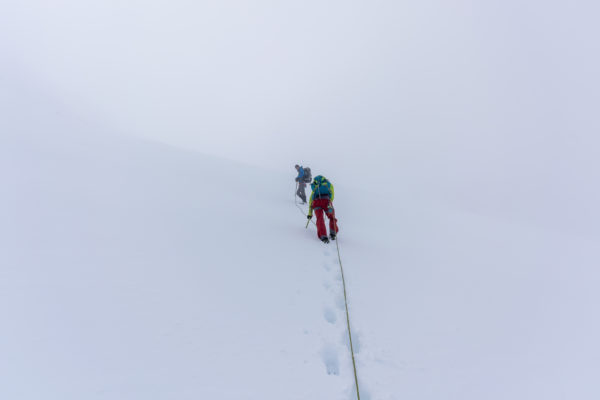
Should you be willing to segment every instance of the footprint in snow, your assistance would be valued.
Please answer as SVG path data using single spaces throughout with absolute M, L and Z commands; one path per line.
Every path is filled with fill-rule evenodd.
M 352 328 L 352 343 L 355 356 L 361 352 L 362 346 L 361 334 Z M 343 333 L 340 337 L 340 342 L 347 347 L 348 350 L 350 350 L 350 346 L 348 333 L 346 328 Z
M 329 307 L 325 307 L 323 313 L 325 320 L 331 324 L 334 324 L 337 320 L 337 316 L 335 312 Z
M 329 345 L 325 345 L 321 351 L 321 357 L 324 364 L 326 368 L 327 375 L 339 375 L 340 371 L 339 362 L 339 357 L 337 351 L 333 345 L 327 344 Z

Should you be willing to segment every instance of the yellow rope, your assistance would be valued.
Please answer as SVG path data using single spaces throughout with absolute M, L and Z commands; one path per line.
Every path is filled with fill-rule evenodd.
M 352 359 L 355 382 L 356 387 L 357 399 L 360 400 L 359 384 L 358 382 L 357 371 L 352 339 L 349 314 L 347 296 L 346 286 L 344 273 L 340 254 L 338 238 L 336 236 L 336 245 L 341 274 L 342 278 L 345 306 L 346 315 L 348 332 L 349 337 L 350 349 Z
M 350 321 L 347 297 L 347 293 L 344 273 L 341 258 L 339 247 L 339 238 L 336 237 L 336 245 L 342 280 L 345 305 L 346 316 L 347 324 L 347 328 L 349 337 L 350 349 L 353 367 L 357 397 L 357 400 L 360 400 L 359 384 L 358 381 L 356 364 L 354 352 L 350 325 Z M 304 212 L 296 200 L 296 196 L 294 196 L 296 206 L 302 213 L 304 216 Z M 316 223 L 312 219 L 307 222 L 306 228 L 308 226 L 309 222 L 313 222 L 314 226 Z
M 306 213 L 303 209 L 298 203 L 296 197 L 296 192 L 294 195 L 294 201 L 296 206 L 305 217 L 306 217 Z M 316 223 L 311 219 L 307 221 L 306 228 L 308 228 L 309 223 L 312 222 L 316 227 Z M 298 187 L 298 182 L 296 185 L 296 191 Z

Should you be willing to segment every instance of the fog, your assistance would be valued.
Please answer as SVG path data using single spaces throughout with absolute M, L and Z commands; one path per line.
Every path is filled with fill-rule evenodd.
M 283 169 L 299 162 L 312 165 L 344 182 L 366 185 L 364 179 L 404 189 L 404 196 L 419 192 L 426 196 L 442 198 L 469 211 L 510 218 L 586 235 L 598 235 L 600 201 L 598 147 L 598 134 L 600 31 L 595 20 L 600 7 L 593 1 L 418 1 L 285 2 L 267 1 L 71 1 L 31 1 L 3 2 L 0 18 L 0 45 L 2 62 L 51 95 L 62 108 L 127 134 L 264 167 Z
M 0 397 L 5 398 L 210 398 L 351 398 L 353 383 L 345 332 L 352 327 L 363 399 L 597 399 L 598 375 L 600 194 L 600 78 L 599 4 L 591 1 L 344 1 L 316 2 L 234 1 L 0 0 L 0 259 L 0 354 Z M 327 249 L 306 217 L 307 207 L 292 203 L 296 162 L 333 182 L 340 235 Z M 340 276 L 343 258 L 350 312 L 344 317 Z

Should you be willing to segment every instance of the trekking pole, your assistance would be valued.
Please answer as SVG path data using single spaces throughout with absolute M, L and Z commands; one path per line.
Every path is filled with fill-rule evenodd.
M 305 229 L 307 229 L 311 220 L 312 219 L 308 219 L 307 222 Z

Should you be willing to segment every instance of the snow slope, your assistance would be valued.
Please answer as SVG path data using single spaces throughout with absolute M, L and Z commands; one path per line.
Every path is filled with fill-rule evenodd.
M 313 227 L 304 229 L 305 219 L 293 203 L 293 169 L 265 170 L 129 138 L 77 117 L 19 80 L 9 84 L 1 122 L 0 169 L 2 173 L 0 248 L 0 399 L 354 399 L 339 271 L 334 247 L 318 243 Z M 598 244 L 593 228 L 566 232 L 455 205 L 458 191 L 446 197 L 432 195 L 440 188 L 405 170 L 406 184 L 380 186 L 378 194 L 365 190 L 364 182 L 400 182 L 396 171 L 373 170 L 368 166 L 350 178 L 324 163 L 311 165 L 313 172 L 326 174 L 336 185 L 336 207 L 340 222 L 340 245 L 347 280 L 362 399 L 596 399 L 600 394 L 600 346 Z
M 74 118 L 66 118 L 50 103 L 34 108 L 34 94 L 13 107 L 4 122 L 1 155 L 5 191 L 2 200 L 0 317 L 4 327 L 0 335 L 0 398 L 37 399 L 125 398 L 164 399 L 221 398 L 226 399 L 343 397 L 352 386 L 339 303 L 340 288 L 332 252 L 327 252 L 304 227 L 304 219 L 293 204 L 293 182 L 288 174 L 271 173 L 131 139 L 90 134 L 96 128 Z

